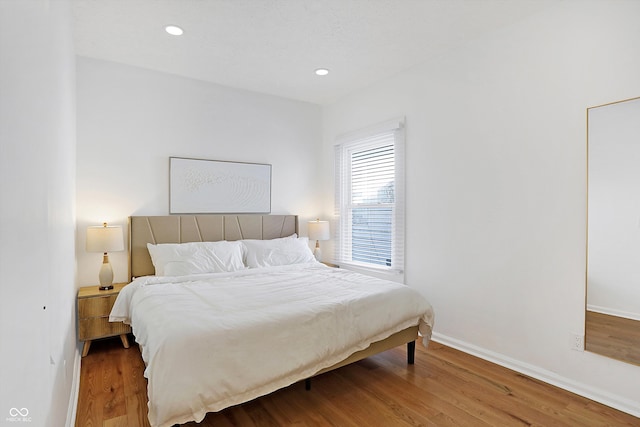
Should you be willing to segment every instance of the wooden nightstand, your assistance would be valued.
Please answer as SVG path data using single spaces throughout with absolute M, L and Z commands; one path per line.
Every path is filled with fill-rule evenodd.
M 98 286 L 83 287 L 79 289 L 77 311 L 78 309 L 78 334 L 79 340 L 84 342 L 82 357 L 86 357 L 92 341 L 96 339 L 115 336 L 119 335 L 125 348 L 129 348 L 127 335 L 131 330 L 130 326 L 120 322 L 109 322 L 109 314 L 120 291 L 128 283 L 114 283 L 114 288 L 110 290 L 100 291 Z

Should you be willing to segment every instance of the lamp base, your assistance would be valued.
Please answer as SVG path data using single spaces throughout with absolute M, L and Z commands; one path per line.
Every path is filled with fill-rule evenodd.
M 316 246 L 313 253 L 315 258 L 318 262 L 321 262 L 322 260 L 322 252 L 320 248 L 319 243 L 320 242 L 316 241 Z
M 103 258 L 103 263 L 102 263 L 99 275 L 100 290 L 108 290 L 113 289 L 113 272 L 107 253 L 104 253 Z

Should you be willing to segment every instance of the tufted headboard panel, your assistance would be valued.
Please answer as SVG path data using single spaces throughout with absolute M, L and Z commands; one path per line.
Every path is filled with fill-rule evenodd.
M 129 216 L 129 281 L 134 277 L 156 274 L 147 247 L 147 243 L 187 243 L 185 242 L 254 239 L 265 240 L 289 236 L 294 233 L 298 233 L 298 217 L 294 215 L 171 215 L 167 216 Z

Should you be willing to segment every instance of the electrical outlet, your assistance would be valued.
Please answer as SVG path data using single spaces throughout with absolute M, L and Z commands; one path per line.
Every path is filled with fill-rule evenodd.
M 570 348 L 577 351 L 584 351 L 584 336 L 583 334 L 571 333 Z

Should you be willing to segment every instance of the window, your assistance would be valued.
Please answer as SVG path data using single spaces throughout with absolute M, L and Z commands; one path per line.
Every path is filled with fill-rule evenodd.
M 369 131 L 340 138 L 335 148 L 336 172 L 336 214 L 338 219 L 337 232 L 336 259 L 337 263 L 400 273 L 404 271 L 404 141 L 402 121 L 395 121 L 377 127 Z

